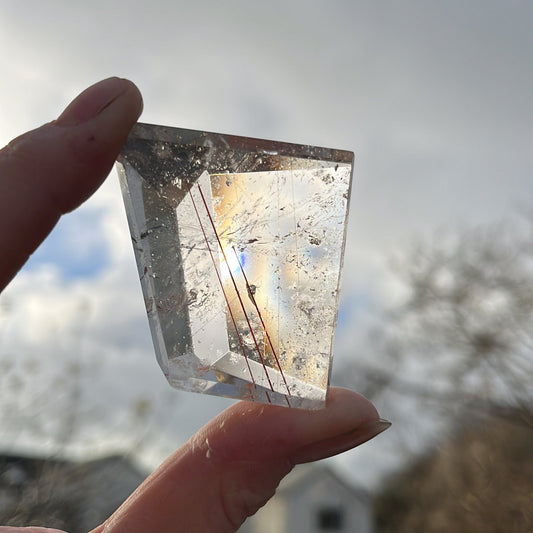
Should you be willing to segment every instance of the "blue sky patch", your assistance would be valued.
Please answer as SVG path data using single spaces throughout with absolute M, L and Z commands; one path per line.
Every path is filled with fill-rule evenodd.
M 92 210 L 80 210 L 62 218 L 49 236 L 30 258 L 24 267 L 24 271 L 32 271 L 45 264 L 51 264 L 56 266 L 66 280 L 95 277 L 109 264 L 108 244 L 102 232 L 99 213 Z

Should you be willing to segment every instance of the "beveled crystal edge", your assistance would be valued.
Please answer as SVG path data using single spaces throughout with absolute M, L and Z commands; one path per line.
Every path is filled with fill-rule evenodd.
M 309 159 L 317 159 L 353 165 L 354 161 L 354 153 L 348 150 L 338 149 L 264 139 L 182 128 L 137 122 L 131 130 L 129 137 L 154 141 L 170 142 L 188 144 L 195 144 L 202 146 L 209 144 L 216 147 L 250 151 L 262 152 L 268 155 L 276 155 Z

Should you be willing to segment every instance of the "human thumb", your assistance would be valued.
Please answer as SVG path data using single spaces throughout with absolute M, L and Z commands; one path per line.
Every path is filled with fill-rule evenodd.
M 239 402 L 222 413 L 203 428 L 151 475 L 110 519 L 92 533 L 144 533 L 151 531 L 162 533 L 179 531 L 228 533 L 236 531 L 248 516 L 252 515 L 272 497 L 281 479 L 297 464 L 317 460 L 343 452 L 372 438 L 389 427 L 390 423 L 380 419 L 373 405 L 358 394 L 345 389 L 330 389 L 327 407 L 321 410 L 310 411 L 244 402 Z

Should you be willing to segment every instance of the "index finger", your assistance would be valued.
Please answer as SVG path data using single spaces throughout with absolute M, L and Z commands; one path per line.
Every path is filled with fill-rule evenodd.
M 142 98 L 136 86 L 126 79 L 110 78 L 92 86 L 78 96 L 67 108 L 57 120 L 19 137 L 0 151 L 0 291 L 4 288 L 58 221 L 61 215 L 77 207 L 97 189 L 108 174 L 131 128 L 142 111 Z

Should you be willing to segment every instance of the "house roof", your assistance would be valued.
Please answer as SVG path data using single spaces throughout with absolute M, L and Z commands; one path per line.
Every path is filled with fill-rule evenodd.
M 281 482 L 277 492 L 284 493 L 296 492 L 301 490 L 302 486 L 306 486 L 318 482 L 322 482 L 325 478 L 330 480 L 339 485 L 359 499 L 371 499 L 367 491 L 348 482 L 340 475 L 324 463 L 310 463 L 295 467 L 293 471 Z
M 8 523 L 12 525 L 24 525 L 28 523 L 41 523 L 46 526 L 78 533 L 91 530 L 110 516 L 116 509 L 146 477 L 146 473 L 139 470 L 128 458 L 118 455 L 108 456 L 85 462 L 76 462 L 54 457 L 34 457 L 26 455 L 0 454 L 0 523 Z

